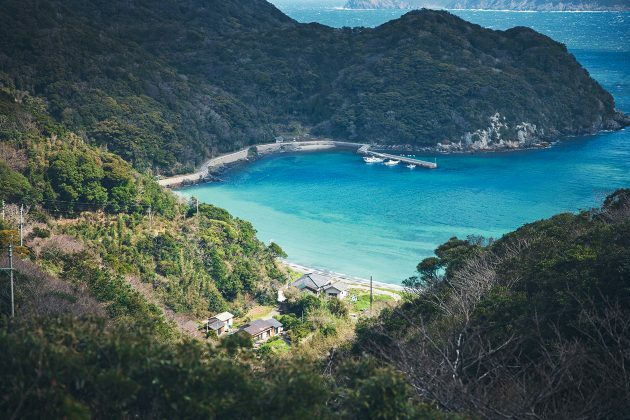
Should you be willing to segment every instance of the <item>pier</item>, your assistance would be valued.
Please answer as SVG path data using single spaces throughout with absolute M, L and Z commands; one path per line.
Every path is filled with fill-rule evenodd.
M 396 155 L 371 151 L 369 150 L 369 146 L 366 145 L 359 148 L 358 152 L 372 156 L 381 158 L 386 159 L 396 160 L 402 162 L 426 168 L 433 169 L 437 168 L 437 163 Z

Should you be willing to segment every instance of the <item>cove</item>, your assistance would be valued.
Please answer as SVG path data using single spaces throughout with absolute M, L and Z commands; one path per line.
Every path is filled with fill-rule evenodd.
M 270 156 L 224 174 L 224 182 L 199 185 L 180 190 L 180 194 L 225 208 L 238 217 L 252 222 L 262 240 L 278 242 L 289 255 L 289 261 L 306 266 L 364 278 L 373 275 L 375 280 L 396 284 L 414 273 L 415 267 L 422 258 L 432 255 L 434 248 L 452 236 L 480 235 L 495 238 L 524 224 L 562 212 L 572 212 L 598 205 L 606 194 L 630 183 L 630 152 L 625 131 L 566 140 L 550 149 L 469 155 L 446 155 L 437 157 L 439 168 L 435 170 L 367 165 L 353 152 L 328 152 L 301 154 L 283 154 Z M 434 156 L 418 156 L 431 160 Z
M 630 130 L 562 141 L 550 149 L 501 153 L 437 156 L 439 169 L 431 170 L 366 165 L 356 154 L 339 152 L 271 156 L 225 174 L 225 182 L 200 185 L 179 191 L 185 196 L 197 196 L 200 200 L 225 208 L 237 216 L 252 222 L 262 240 L 278 242 L 288 253 L 289 261 L 307 266 L 365 278 L 373 275 L 375 280 L 396 283 L 413 274 L 418 262 L 451 236 L 481 235 L 495 238 L 524 224 L 562 212 L 573 212 L 598 205 L 607 194 L 621 187 L 630 187 Z M 455 11 L 462 18 L 493 29 L 504 29 L 519 25 L 529 26 L 565 44 L 581 63 L 614 97 L 619 109 L 630 112 L 630 13 L 538 13 Z M 301 22 L 317 22 L 333 26 L 374 26 L 404 14 L 405 10 L 338 10 L 343 1 L 317 2 L 289 2 L 278 0 L 274 3 L 290 16 Z M 432 155 L 418 157 L 433 161 Z

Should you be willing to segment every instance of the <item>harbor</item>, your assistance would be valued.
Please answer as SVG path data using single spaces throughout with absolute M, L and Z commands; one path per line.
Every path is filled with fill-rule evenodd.
M 398 155 L 372 151 L 369 144 L 350 142 L 337 141 L 325 139 L 303 141 L 287 141 L 249 146 L 238 151 L 217 156 L 206 161 L 197 172 L 158 179 L 159 184 L 165 187 L 175 188 L 188 185 L 206 182 L 212 173 L 219 172 L 229 166 L 240 162 L 254 160 L 263 156 L 279 153 L 312 152 L 336 149 L 355 150 L 358 154 L 375 158 L 387 165 L 391 166 L 393 162 L 433 169 L 438 168 L 436 163 Z
M 363 152 L 369 156 L 384 160 L 389 159 L 383 163 L 390 166 L 392 161 L 395 164 L 399 162 L 406 163 L 408 167 L 413 168 L 417 167 L 417 166 L 430 169 L 434 169 L 437 168 L 437 163 L 417 159 L 403 156 L 377 152 L 367 150 Z

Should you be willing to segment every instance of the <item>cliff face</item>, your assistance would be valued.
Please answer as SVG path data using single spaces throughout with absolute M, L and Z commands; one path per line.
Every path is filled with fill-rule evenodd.
M 373 29 L 335 29 L 316 24 L 298 24 L 263 0 L 164 0 L 152 1 L 6 0 L 0 10 L 0 82 L 44 99 L 53 116 L 66 127 L 83 134 L 87 141 L 119 155 L 139 168 L 164 173 L 189 170 L 208 156 L 271 140 L 277 132 L 296 131 L 389 145 L 433 147 L 439 144 L 472 144 L 490 124 L 497 112 L 505 126 L 500 129 L 503 142 L 535 141 L 622 127 L 628 120 L 616 111 L 613 98 L 595 82 L 562 45 L 525 27 L 501 31 L 487 30 L 445 12 L 421 10 Z M 492 135 L 481 144 L 494 143 Z
M 534 0 L 348 0 L 345 7 L 356 9 L 418 9 L 422 8 L 439 9 L 449 9 L 453 10 L 460 9 L 505 10 L 528 11 L 630 11 L 630 3 L 623 0 L 593 0 L 589 1 L 571 0 L 564 1 Z

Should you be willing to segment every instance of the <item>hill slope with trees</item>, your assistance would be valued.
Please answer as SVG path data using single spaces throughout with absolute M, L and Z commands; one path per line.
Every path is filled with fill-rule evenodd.
M 87 142 L 113 152 L 140 169 L 161 173 L 186 172 L 209 156 L 270 140 L 278 133 L 302 132 L 381 144 L 407 144 L 417 147 L 434 146 L 438 143 L 457 144 L 456 148 L 522 147 L 551 138 L 618 128 L 628 123 L 627 118 L 616 112 L 613 98 L 596 83 L 562 45 L 530 29 L 516 28 L 505 31 L 487 30 L 442 11 L 416 11 L 376 28 L 335 29 L 316 24 L 298 24 L 263 0 L 188 1 L 4 0 L 0 9 L 0 83 L 45 100 L 55 121 L 79 134 Z
M 531 417 L 555 419 L 622 418 L 627 412 L 630 400 L 628 364 L 630 357 L 630 189 L 617 191 L 606 199 L 602 208 L 577 214 L 560 214 L 550 219 L 528 224 L 492 243 L 476 238 L 465 240 L 454 238 L 437 248 L 435 257 L 425 259 L 418 266 L 418 276 L 406 280 L 412 297 L 400 308 L 382 313 L 380 319 L 367 322 L 359 329 L 356 350 L 374 355 L 384 363 L 403 372 L 420 400 L 434 402 L 447 411 L 468 412 L 483 418 L 520 418 Z

